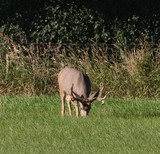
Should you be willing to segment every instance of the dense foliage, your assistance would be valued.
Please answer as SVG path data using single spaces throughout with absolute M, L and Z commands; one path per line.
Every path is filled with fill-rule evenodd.
M 36 43 L 42 43 L 51 42 L 58 43 L 56 42 L 71 43 L 84 43 L 93 41 L 104 42 L 106 38 L 105 33 L 104 25 L 104 21 L 99 14 L 87 8 L 83 5 L 79 6 L 74 2 L 59 1 L 61 0 L 55 1 L 50 1 L 42 2 L 34 0 L 35 1 L 14 1 L 8 2 L 8 5 L 4 4 L 7 8 L 6 7 L 7 12 L 3 18 L 2 25 L 3 29 L 17 41 L 22 43 L 30 41 Z M 15 6 L 15 2 L 17 2 L 16 4 Z
M 135 44 L 143 42 L 145 40 L 153 41 L 157 41 L 159 37 L 160 21 L 160 15 L 159 11 L 160 7 L 160 2 L 157 0 L 144 0 L 140 1 L 136 0 L 122 0 L 124 1 L 115 0 L 109 1 L 111 0 L 85 0 L 87 1 L 73 0 L 68 1 L 60 0 L 48 0 L 44 1 L 32 0 L 24 1 L 26 0 L 2 0 L 0 7 L 0 19 L 1 17 L 0 26 L 4 31 L 10 35 L 15 41 L 23 43 L 33 42 L 39 43 L 50 42 L 55 43 L 59 42 L 68 43 L 85 43 L 96 42 L 121 43 L 122 45 Z
M 27 95 L 46 94 L 51 94 L 58 90 L 57 83 L 57 72 L 64 66 L 69 65 L 83 70 L 89 74 L 92 80 L 93 85 L 93 89 L 99 86 L 100 81 L 104 83 L 108 96 L 119 97 L 151 97 L 160 98 L 160 56 L 159 52 L 160 16 L 160 0 L 144 0 L 140 1 L 136 0 L 86 0 L 87 1 L 73 0 L 68 1 L 60 0 L 9 0 L 1 0 L 0 7 L 0 85 L 0 94 L 8 93 L 11 94 L 23 94 Z

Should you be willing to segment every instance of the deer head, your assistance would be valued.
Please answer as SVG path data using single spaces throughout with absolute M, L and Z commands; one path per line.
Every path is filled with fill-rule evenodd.
M 72 101 L 76 100 L 80 102 L 81 104 L 81 116 L 85 116 L 88 115 L 91 108 L 91 103 L 95 101 L 96 100 L 100 101 L 103 106 L 106 96 L 106 94 L 103 98 L 102 96 L 103 90 L 104 88 L 102 84 L 101 83 L 99 90 L 92 94 L 87 98 L 86 99 L 83 95 L 81 96 L 80 96 L 76 93 L 73 91 L 73 86 L 75 85 L 72 85 L 71 92 L 72 97 Z

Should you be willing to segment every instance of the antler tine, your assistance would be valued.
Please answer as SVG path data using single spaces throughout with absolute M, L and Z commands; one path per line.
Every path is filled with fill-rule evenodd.
M 102 106 L 104 103 L 104 101 L 106 97 L 106 94 L 103 98 L 102 95 L 104 87 L 102 82 L 101 84 L 100 82 L 99 96 L 98 94 L 97 100 L 102 102 Z
M 104 88 L 103 83 L 100 83 L 99 93 L 98 98 L 102 96 L 103 90 Z
M 103 87 L 103 83 L 101 81 L 100 86 L 101 87 Z

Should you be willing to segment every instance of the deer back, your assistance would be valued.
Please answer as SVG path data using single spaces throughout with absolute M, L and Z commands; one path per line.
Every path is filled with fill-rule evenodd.
M 72 68 L 66 67 L 60 71 L 58 75 L 58 79 L 59 87 L 60 91 L 62 91 L 69 95 L 71 95 L 71 90 L 73 87 L 73 91 L 79 95 L 79 96 L 83 96 L 84 98 L 88 98 L 89 95 L 91 90 L 91 85 L 90 80 L 87 74 L 85 74 L 82 72 Z

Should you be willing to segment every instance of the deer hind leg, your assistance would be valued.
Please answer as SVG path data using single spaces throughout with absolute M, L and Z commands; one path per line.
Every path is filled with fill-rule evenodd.
M 71 101 L 71 96 L 67 95 L 66 98 L 68 106 L 69 111 L 69 115 L 72 116 Z
M 64 92 L 60 92 L 61 100 L 61 116 L 64 116 L 65 112 L 65 100 L 66 94 Z

